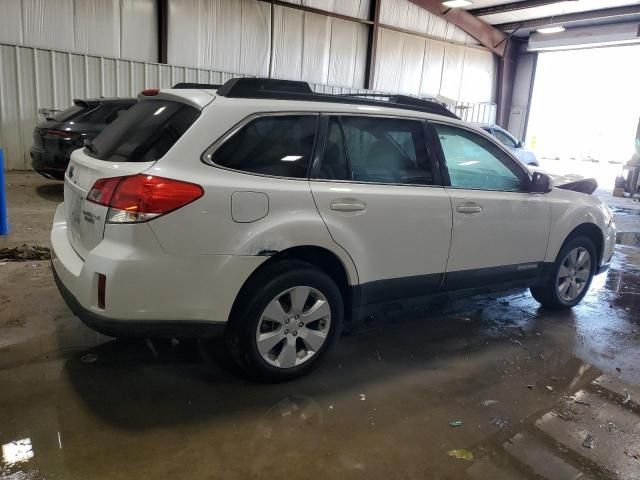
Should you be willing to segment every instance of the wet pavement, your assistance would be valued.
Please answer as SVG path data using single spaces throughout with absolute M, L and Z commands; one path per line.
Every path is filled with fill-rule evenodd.
M 572 311 L 550 312 L 541 309 L 527 291 L 512 291 L 500 296 L 480 296 L 413 311 L 399 317 L 379 319 L 366 328 L 344 337 L 319 369 L 303 379 L 280 385 L 256 385 L 238 377 L 219 342 L 115 341 L 88 330 L 68 312 L 53 285 L 48 261 L 0 262 L 0 445 L 0 479 L 170 478 L 511 479 L 531 478 L 566 479 L 640 479 L 640 249 L 632 236 L 622 236 L 609 274 L 598 276 L 583 303 Z M 21 213 L 35 208 L 36 214 L 14 224 L 16 238 L 0 239 L 0 248 L 29 240 L 47 247 L 46 211 L 52 212 L 58 197 L 29 196 L 28 192 L 46 185 L 46 192 L 55 192 L 55 184 L 31 175 L 10 176 L 9 203 L 18 198 Z M 640 217 L 630 205 L 632 220 L 625 219 L 625 232 L 640 232 Z

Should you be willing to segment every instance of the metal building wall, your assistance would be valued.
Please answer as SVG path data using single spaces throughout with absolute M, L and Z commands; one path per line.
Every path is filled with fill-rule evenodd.
M 418 7 L 407 0 L 382 0 L 380 7 L 380 22 L 417 33 L 414 35 L 384 28 L 379 29 L 378 47 L 376 51 L 376 66 L 374 84 L 376 90 L 400 92 L 423 96 L 443 97 L 454 102 L 491 102 L 495 100 L 495 79 L 497 67 L 495 56 L 485 49 L 476 46 L 477 41 L 449 22 Z
M 157 61 L 157 24 L 155 0 L 1 0 L 0 5 L 0 42 L 116 58 L 121 58 L 142 61 Z

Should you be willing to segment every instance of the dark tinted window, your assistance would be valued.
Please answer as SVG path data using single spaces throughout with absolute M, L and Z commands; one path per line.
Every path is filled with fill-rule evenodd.
M 119 117 L 122 113 L 128 109 L 131 105 L 116 103 L 118 104 L 102 104 L 99 106 L 78 117 L 78 123 L 106 124 L 110 124 Z
M 285 177 L 302 178 L 306 177 L 312 151 L 317 120 L 317 115 L 294 115 L 290 116 L 266 116 L 255 119 L 241 129 L 218 148 L 214 153 L 211 160 L 218 165 L 232 169 L 255 173 Z
M 351 178 L 341 128 L 339 121 L 335 116 L 330 119 L 323 157 L 317 169 L 316 167 L 313 176 L 315 178 L 335 180 L 345 180 Z
M 81 106 L 75 105 L 54 115 L 48 118 L 56 121 L 63 122 L 71 120 L 79 115 L 86 110 Z
M 497 146 L 489 140 L 468 130 L 446 125 L 434 124 L 442 147 L 450 178 L 452 187 L 471 189 L 510 191 L 519 191 L 526 174 L 516 166 L 514 161 Z
M 102 131 L 93 141 L 93 145 L 90 151 L 86 149 L 88 154 L 98 159 L 117 162 L 144 162 L 157 160 L 164 155 L 193 123 L 199 115 L 199 111 L 195 108 L 181 103 L 164 100 L 146 100 L 138 103 L 129 109 L 126 115 L 122 115 Z
M 341 118 L 353 180 L 371 182 L 413 184 L 433 184 L 434 180 L 426 149 L 421 121 L 373 117 L 364 117 L 346 116 Z

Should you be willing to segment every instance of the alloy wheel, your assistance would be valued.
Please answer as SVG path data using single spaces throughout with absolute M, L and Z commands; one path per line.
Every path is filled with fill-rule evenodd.
M 259 320 L 256 333 L 256 342 L 258 350 L 263 359 L 269 364 L 276 367 L 286 369 L 298 366 L 306 362 L 321 349 L 328 337 L 331 321 L 331 309 L 328 301 L 322 293 L 313 287 L 305 286 L 297 286 L 280 293 L 268 303 Z
M 572 302 L 582 293 L 589 281 L 591 274 L 591 255 L 584 247 L 579 247 L 570 251 L 560 265 L 556 284 L 558 293 L 561 299 L 567 302 Z

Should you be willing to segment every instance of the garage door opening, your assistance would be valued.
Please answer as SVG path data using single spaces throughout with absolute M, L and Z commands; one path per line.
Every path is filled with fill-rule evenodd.
M 640 45 L 539 53 L 527 132 L 527 145 L 535 151 L 543 169 L 555 174 L 578 174 L 582 176 L 596 178 L 601 188 L 613 189 L 615 177 L 621 174 L 622 167 L 631 157 L 634 151 L 634 142 L 640 114 Z

